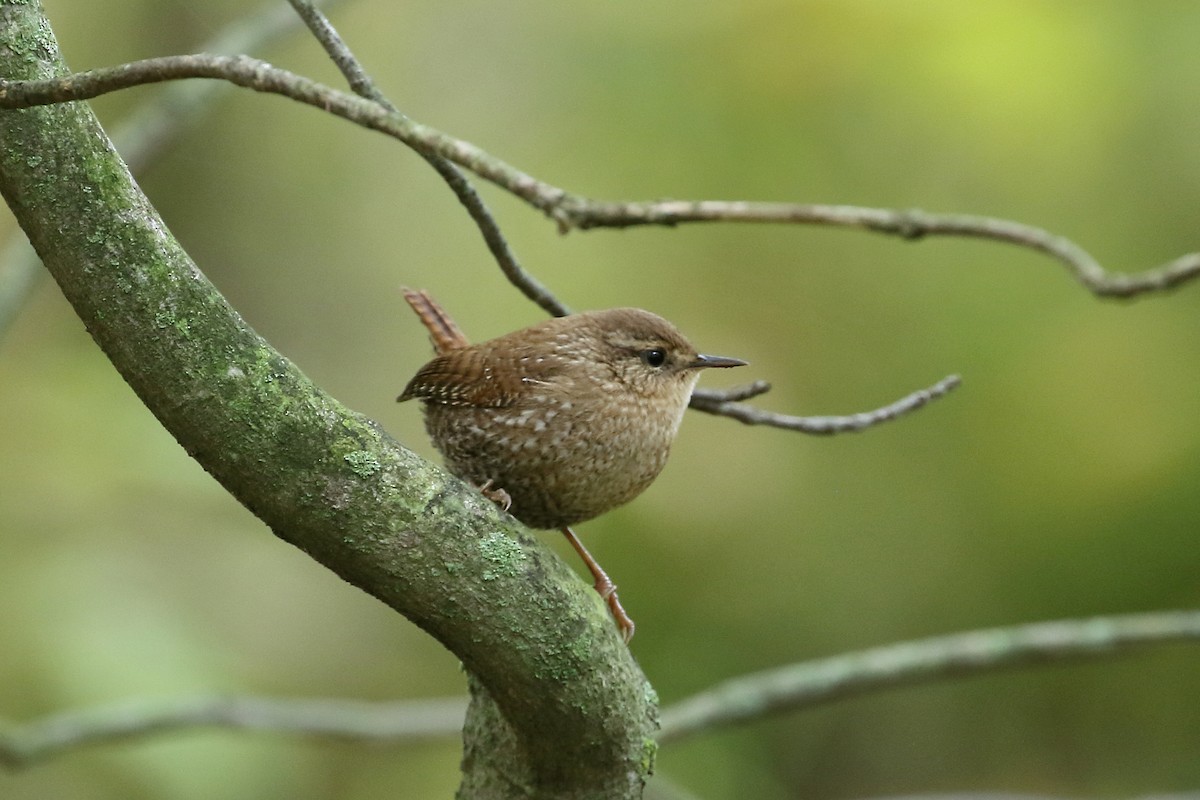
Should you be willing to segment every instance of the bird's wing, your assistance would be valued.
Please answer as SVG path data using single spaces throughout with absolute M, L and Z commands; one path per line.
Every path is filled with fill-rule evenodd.
M 561 366 L 552 359 L 525 357 L 518 353 L 509 353 L 507 357 L 501 357 L 491 349 L 474 347 L 448 352 L 436 357 L 417 372 L 398 399 L 402 401 L 415 398 L 446 405 L 494 408 L 517 406 L 532 395 L 558 391 L 560 387 Z

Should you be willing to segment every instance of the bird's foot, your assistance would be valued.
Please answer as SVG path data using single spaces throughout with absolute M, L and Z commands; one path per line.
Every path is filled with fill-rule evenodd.
M 491 478 L 477 488 L 482 494 L 506 512 L 512 507 L 512 498 L 504 489 L 492 486 L 494 482 Z

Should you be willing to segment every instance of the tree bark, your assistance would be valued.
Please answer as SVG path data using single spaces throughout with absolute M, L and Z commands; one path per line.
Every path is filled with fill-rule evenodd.
M 146 406 L 204 468 L 278 536 L 417 623 L 459 657 L 469 673 L 473 699 L 464 732 L 464 777 L 459 797 L 638 798 L 653 761 L 656 706 L 652 691 L 594 593 L 531 534 L 473 490 L 402 447 L 372 421 L 347 409 L 315 385 L 247 325 L 187 256 L 135 183 L 86 104 L 75 102 L 0 113 L 0 193 L 89 332 Z M 43 79 L 66 73 L 51 30 L 37 1 L 0 0 L 0 73 L 7 81 Z

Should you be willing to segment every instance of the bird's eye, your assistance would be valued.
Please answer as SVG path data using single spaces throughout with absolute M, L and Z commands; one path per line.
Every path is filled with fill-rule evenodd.
M 666 362 L 667 358 L 667 354 L 665 350 L 661 348 L 650 348 L 640 352 L 640 359 L 648 366 L 654 368 L 662 367 Z

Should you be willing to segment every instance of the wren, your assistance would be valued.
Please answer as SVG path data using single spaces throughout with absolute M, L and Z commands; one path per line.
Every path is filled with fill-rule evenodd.
M 647 488 L 663 468 L 701 369 L 746 365 L 739 359 L 702 355 L 666 319 L 637 308 L 618 308 L 551 319 L 472 346 L 447 313 L 424 291 L 404 290 L 404 296 L 430 333 L 436 356 L 417 372 L 397 400 L 421 399 L 427 431 L 451 473 L 477 486 L 524 524 L 537 529 L 561 529 L 587 566 L 627 642 L 635 627 L 617 599 L 616 587 L 569 527 L 627 503 Z

